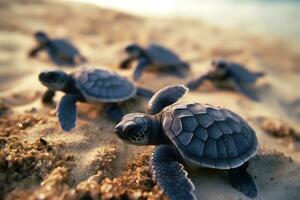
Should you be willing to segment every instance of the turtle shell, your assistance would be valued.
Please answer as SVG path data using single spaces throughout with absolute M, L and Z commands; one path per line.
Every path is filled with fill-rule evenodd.
M 72 74 L 76 81 L 76 86 L 81 92 L 86 99 L 91 102 L 118 102 L 127 100 L 135 95 L 137 90 L 135 85 L 125 77 L 119 75 L 113 72 L 104 69 L 84 68 Z
M 235 78 L 239 81 L 244 83 L 251 84 L 255 82 L 257 78 L 257 76 L 253 73 L 241 65 L 236 63 L 230 63 L 228 67 L 228 70 L 231 75 L 235 76 Z
M 255 133 L 249 125 L 240 117 L 229 110 L 197 103 L 188 104 L 184 103 L 176 103 L 165 108 L 162 112 L 162 124 L 164 132 L 177 148 L 185 160 L 189 163 L 211 168 L 224 169 L 236 168 L 240 166 L 251 158 L 257 153 L 258 147 L 257 139 Z
M 147 55 L 151 60 L 154 65 L 159 66 L 179 66 L 185 63 L 174 53 L 168 49 L 159 45 L 155 44 L 150 44 L 145 50 L 145 51 Z
M 51 40 L 56 49 L 60 52 L 58 53 L 61 54 L 65 56 L 71 57 L 75 57 L 73 56 L 79 55 L 79 51 L 69 42 L 67 40 L 61 39 L 53 39 L 55 40 Z

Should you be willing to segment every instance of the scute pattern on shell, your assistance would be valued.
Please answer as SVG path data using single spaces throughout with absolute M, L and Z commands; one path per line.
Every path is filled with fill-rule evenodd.
M 76 85 L 80 90 L 86 99 L 92 102 L 117 102 L 124 101 L 132 97 L 136 94 L 136 86 L 130 81 L 124 77 L 110 71 L 103 69 L 84 68 L 73 75 L 76 81 Z
M 257 154 L 258 146 L 257 139 L 255 133 L 249 125 L 240 117 L 234 113 L 226 109 L 197 103 L 176 103 L 165 108 L 162 112 L 162 125 L 166 134 L 177 147 L 184 158 L 191 163 L 211 168 L 224 169 L 236 168 Z

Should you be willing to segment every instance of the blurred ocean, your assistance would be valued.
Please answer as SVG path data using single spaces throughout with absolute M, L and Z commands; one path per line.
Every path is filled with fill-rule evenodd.
M 236 28 L 243 31 L 247 31 L 259 34 L 264 34 L 273 37 L 278 37 L 294 41 L 300 42 L 300 0 L 125 0 L 76 0 L 83 2 L 96 4 L 97 5 L 138 15 L 147 16 L 172 17 L 183 17 L 203 20 L 215 25 Z

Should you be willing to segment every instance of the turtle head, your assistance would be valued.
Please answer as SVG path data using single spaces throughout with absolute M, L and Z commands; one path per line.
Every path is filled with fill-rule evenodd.
M 212 62 L 212 67 L 213 65 L 214 69 L 218 74 L 223 75 L 227 72 L 228 67 L 228 63 L 225 59 L 219 58 L 218 59 L 214 59 Z
M 39 81 L 45 86 L 51 90 L 63 90 L 66 86 L 70 79 L 69 75 L 64 72 L 60 70 L 53 70 L 49 71 L 44 71 L 39 74 Z
M 143 53 L 143 51 L 142 47 L 138 46 L 140 45 L 135 44 L 132 44 L 128 45 L 125 49 L 125 50 L 130 56 L 131 57 L 136 58 L 140 57 Z
M 34 36 L 36 40 L 37 40 L 39 44 L 44 44 L 48 42 L 49 40 L 49 39 L 46 33 L 42 32 L 43 31 L 39 31 L 37 32 L 36 32 Z
M 157 135 L 156 124 L 156 122 L 153 116 L 141 113 L 131 113 L 133 114 L 128 114 L 123 117 L 121 121 L 117 124 L 115 128 L 115 132 L 120 139 L 124 140 L 129 143 L 137 145 L 147 145 L 156 144 L 155 139 L 155 135 Z

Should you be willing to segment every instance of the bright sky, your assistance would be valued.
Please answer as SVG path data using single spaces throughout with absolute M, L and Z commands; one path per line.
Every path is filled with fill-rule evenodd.
M 129 12 L 131 11 L 135 13 L 135 14 L 144 15 L 153 15 L 153 13 L 160 16 L 169 16 L 173 14 L 180 5 L 179 5 L 180 0 L 76 0 L 79 1 L 89 3 L 97 4 L 106 7 Z

